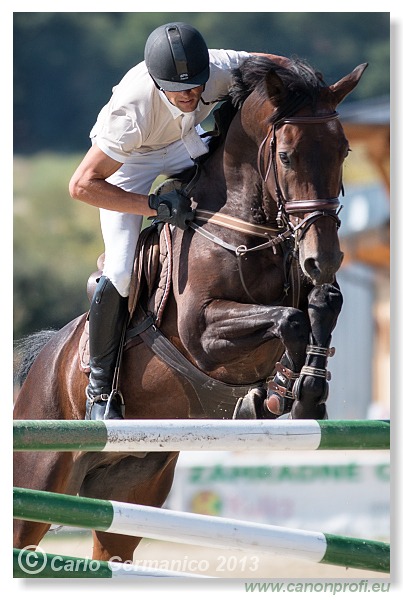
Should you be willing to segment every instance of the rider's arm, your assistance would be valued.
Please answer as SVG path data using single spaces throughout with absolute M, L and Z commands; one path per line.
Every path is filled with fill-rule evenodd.
M 69 190 L 71 197 L 97 207 L 125 213 L 131 213 L 146 216 L 156 216 L 156 211 L 149 208 L 147 195 L 128 192 L 106 181 L 106 179 L 118 170 L 123 164 L 107 156 L 95 143 L 87 153 L 72 177 L 69 186 Z

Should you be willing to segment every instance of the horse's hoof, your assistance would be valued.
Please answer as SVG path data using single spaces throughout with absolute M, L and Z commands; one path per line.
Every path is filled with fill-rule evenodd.
M 263 405 L 266 394 L 266 389 L 262 387 L 256 387 L 258 388 L 253 388 L 247 393 L 245 397 L 239 399 L 235 407 L 232 419 L 258 419 L 265 418 Z
M 265 404 L 267 408 L 272 414 L 277 415 L 282 415 L 284 411 L 285 406 L 285 402 L 284 398 L 276 394 L 270 394 L 270 396 L 265 400 Z
M 256 407 L 253 399 L 248 393 L 245 397 L 239 398 L 234 409 L 234 413 L 233 414 L 232 419 L 257 419 Z

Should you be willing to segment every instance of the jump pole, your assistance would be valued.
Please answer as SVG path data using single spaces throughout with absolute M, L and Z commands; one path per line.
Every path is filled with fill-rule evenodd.
M 390 448 L 390 421 L 372 420 L 338 421 L 296 420 L 224 420 L 179 419 L 175 420 L 120 420 L 98 421 L 62 420 L 58 421 L 44 420 L 14 420 L 14 451 L 64 451 L 139 452 L 204 450 L 219 451 L 264 450 L 373 450 Z
M 86 498 L 20 488 L 14 488 L 14 517 L 25 520 L 79 527 L 112 533 L 145 537 L 166 541 L 226 549 L 251 550 L 304 559 L 313 562 L 389 573 L 390 563 L 390 546 L 386 543 L 308 531 L 303 531 L 218 517 L 214 517 L 119 502 Z

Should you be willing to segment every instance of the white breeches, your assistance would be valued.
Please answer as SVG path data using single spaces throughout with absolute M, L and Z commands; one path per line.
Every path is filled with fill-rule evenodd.
M 103 274 L 108 277 L 123 297 L 128 296 L 136 246 L 141 228 L 143 216 L 100 209 L 101 228 L 105 246 L 105 259 Z M 152 185 L 157 176 L 162 175 L 168 176 L 177 174 L 194 164 L 181 140 L 179 140 L 160 150 L 155 150 L 145 153 L 138 153 L 133 155 L 128 162 L 124 163 L 120 169 L 107 179 L 107 181 L 127 191 L 148 195 Z

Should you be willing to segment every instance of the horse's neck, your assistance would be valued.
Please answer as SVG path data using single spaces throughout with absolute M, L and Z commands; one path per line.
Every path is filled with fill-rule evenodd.
M 222 210 L 226 213 L 254 224 L 275 225 L 277 210 L 275 200 L 268 196 L 257 166 L 258 152 L 258 145 L 256 140 L 245 132 L 238 114 L 229 132 L 223 148 L 221 175 L 225 183 L 220 187 L 225 190 L 225 205 Z

